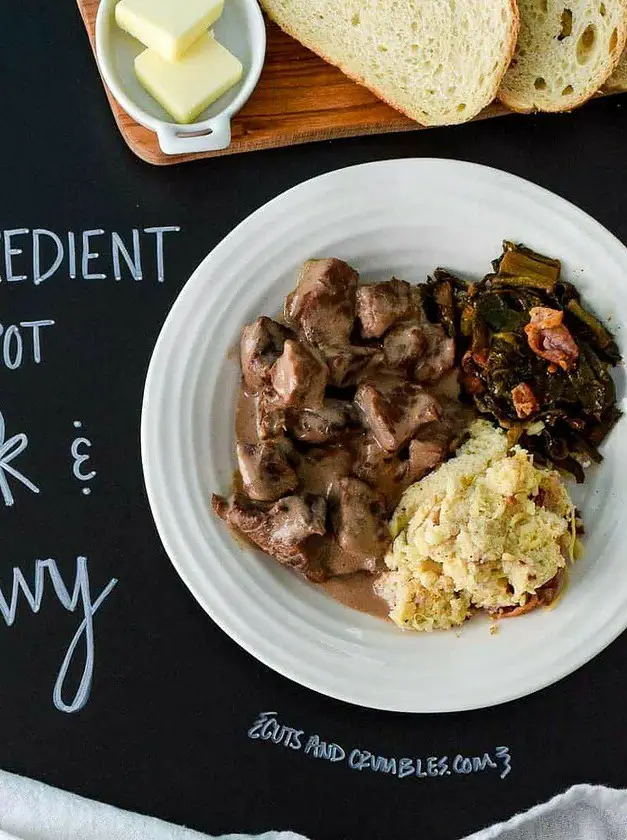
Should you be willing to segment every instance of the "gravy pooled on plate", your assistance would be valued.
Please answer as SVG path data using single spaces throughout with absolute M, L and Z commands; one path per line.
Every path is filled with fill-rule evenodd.
M 375 594 L 372 585 L 384 567 L 383 560 L 392 542 L 388 521 L 404 490 L 442 462 L 455 447 L 468 422 L 468 412 L 456 401 L 455 338 L 425 315 L 425 302 L 447 323 L 444 309 L 453 296 L 452 278 L 440 271 L 430 283 L 416 286 L 397 279 L 361 286 L 357 272 L 340 259 L 307 260 L 301 270 L 295 290 L 286 298 L 282 323 L 263 315 L 243 329 L 240 346 L 241 381 L 236 416 L 238 472 L 229 499 L 213 494 L 214 509 L 231 528 L 283 564 L 291 566 L 345 605 L 385 618 L 389 607 Z

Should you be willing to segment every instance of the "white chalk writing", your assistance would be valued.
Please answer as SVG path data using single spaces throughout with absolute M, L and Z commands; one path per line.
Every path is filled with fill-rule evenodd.
M 3 232 L 4 247 L 5 269 L 7 282 L 11 282 L 20 281 L 26 279 L 26 275 L 14 275 L 13 270 L 13 257 L 21 255 L 23 252 L 21 248 L 14 248 L 12 245 L 12 237 L 22 235 L 28 233 L 28 229 L 22 227 L 21 229 L 7 230 Z
M 141 257 L 139 231 L 138 229 L 133 229 L 132 233 L 133 245 L 133 257 L 131 257 L 129 252 L 120 236 L 117 232 L 112 232 L 112 253 L 114 272 L 114 276 L 117 281 L 121 280 L 122 276 L 120 257 L 121 255 L 134 280 L 138 281 L 142 279 Z M 161 257 L 161 266 L 163 263 L 163 254 Z
M 0 411 L 0 490 L 5 506 L 14 506 L 14 498 L 7 477 L 9 475 L 36 494 L 40 492 L 39 488 L 34 484 L 10 463 L 28 447 L 28 439 L 26 433 L 19 433 L 5 440 L 6 428 L 4 418 Z
M 282 744 L 287 747 L 298 750 L 302 747 L 301 736 L 305 733 L 301 730 L 299 730 L 279 724 L 276 719 L 276 712 L 261 713 L 261 714 L 247 733 L 249 738 L 253 739 L 271 740 L 277 744 Z
M 24 359 L 40 364 L 42 360 L 41 329 L 46 327 L 53 326 L 55 322 L 51 318 L 32 321 L 24 321 L 4 327 L 0 322 L 0 338 L 2 338 L 1 347 L 2 351 L 1 358 L 5 367 L 10 370 L 16 370 L 21 366 Z M 28 340 L 30 330 L 30 343 Z
M 37 287 L 62 271 L 65 265 L 67 278 L 93 281 L 102 281 L 112 277 L 118 283 L 126 272 L 133 281 L 140 281 L 144 278 L 143 261 L 149 251 L 155 266 L 155 278 L 158 283 L 166 282 L 165 240 L 167 235 L 180 232 L 180 226 L 168 225 L 131 229 L 128 235 L 115 231 L 108 233 L 102 228 L 60 233 L 43 228 L 20 228 L 3 230 L 0 245 L 3 249 L 4 277 L 0 276 L 0 282 L 15 283 L 31 282 Z
M 92 602 L 87 558 L 79 555 L 76 559 L 76 571 L 72 592 L 65 584 L 54 559 L 36 560 L 33 589 L 31 590 L 20 568 L 14 566 L 10 599 L 6 597 L 0 588 L 0 611 L 7 626 L 12 626 L 16 620 L 20 590 L 33 613 L 39 613 L 43 599 L 46 570 L 58 600 L 67 611 L 74 613 L 79 607 L 83 617 L 67 649 L 59 670 L 53 691 L 53 703 L 60 712 L 73 713 L 83 708 L 88 701 L 92 683 L 95 655 L 93 617 L 118 582 L 115 578 L 111 579 L 97 597 Z M 68 702 L 64 697 L 64 688 L 69 669 L 73 662 L 81 639 L 84 644 L 84 661 L 81 679 L 73 697 Z
M 347 749 L 338 743 L 323 739 L 317 734 L 305 735 L 305 731 L 279 723 L 277 711 L 260 712 L 247 734 L 249 738 L 263 740 L 296 750 L 303 750 L 305 755 L 333 763 L 345 762 L 351 770 L 372 772 L 393 776 L 399 779 L 410 777 L 422 779 L 495 772 L 504 780 L 511 771 L 511 755 L 507 746 L 498 746 L 493 750 L 470 756 L 459 753 L 453 756 L 385 756 L 360 748 Z
M 82 437 L 77 437 L 72 442 L 70 449 L 70 453 L 73 459 L 72 470 L 75 478 L 81 482 L 90 482 L 97 474 L 96 470 L 91 470 L 88 472 L 83 472 L 83 464 L 90 460 L 90 454 L 79 452 L 82 447 L 91 448 L 92 444 L 88 438 Z M 82 488 L 83 495 L 89 495 L 92 491 L 86 486 Z M 74 427 L 78 429 L 83 427 L 81 421 L 74 421 Z
M 33 282 L 37 285 L 52 276 L 58 269 L 62 262 L 64 254 L 64 250 L 62 242 L 59 236 L 54 232 L 43 229 L 34 229 L 32 234 L 33 240 L 32 250 L 33 258 Z M 54 244 L 56 251 L 55 256 L 46 271 L 42 272 L 40 254 L 42 238 L 49 238 Z M 74 233 L 67 235 L 72 237 L 71 242 L 71 252 L 73 259 L 73 265 L 70 266 L 70 276 L 75 278 L 75 250 Z M 25 274 L 21 279 L 27 279 Z M 28 234 L 28 229 L 23 232 Z
M 93 280 L 102 279 L 106 279 L 105 273 L 90 273 L 89 264 L 90 260 L 97 260 L 100 256 L 99 252 L 90 252 L 90 237 L 104 235 L 104 229 L 84 230 L 82 236 L 82 275 L 84 279 Z

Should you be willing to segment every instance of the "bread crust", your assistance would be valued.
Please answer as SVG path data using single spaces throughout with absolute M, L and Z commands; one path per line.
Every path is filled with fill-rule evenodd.
M 539 107 L 534 104 L 528 105 L 518 98 L 514 92 L 509 92 L 501 86 L 497 93 L 498 100 L 510 110 L 514 112 L 523 114 L 538 113 L 565 113 L 570 112 L 591 99 L 604 85 L 610 78 L 620 61 L 627 42 L 627 0 L 619 0 L 623 8 L 623 13 L 620 23 L 620 27 L 617 27 L 617 45 L 614 51 L 614 56 L 611 61 L 609 72 L 598 73 L 591 79 L 590 84 L 586 92 L 564 106 L 557 100 L 554 105 Z
M 338 68 L 349 78 L 371 92 L 389 106 L 403 114 L 417 123 L 426 127 L 461 124 L 472 120 L 475 116 L 495 99 L 503 78 L 509 66 L 515 50 L 520 26 L 520 18 L 517 0 L 505 0 L 505 5 L 509 7 L 511 17 L 510 36 L 499 71 L 495 76 L 490 98 L 478 109 L 470 112 L 459 119 L 448 121 L 421 122 L 407 109 L 391 100 L 388 96 L 344 66 L 331 58 L 313 44 L 305 42 L 293 31 L 289 25 L 277 19 L 268 7 L 269 0 L 258 0 L 267 16 L 287 34 L 328 63 Z
M 616 93 L 627 91 L 627 48 L 620 56 L 612 74 L 602 88 L 603 92 Z

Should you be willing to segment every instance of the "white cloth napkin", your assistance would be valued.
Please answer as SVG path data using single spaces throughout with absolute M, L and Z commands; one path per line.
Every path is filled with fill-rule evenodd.
M 582 784 L 573 787 L 544 804 L 538 806 L 505 822 L 469 836 L 464 840 L 627 840 L 627 791 Z
M 22 777 L 0 770 L 0 840 L 209 840 L 209 836 L 153 818 L 125 811 L 54 788 L 37 781 Z M 258 840 L 306 840 L 291 832 L 271 832 L 256 836 Z M 250 835 L 223 835 L 220 840 L 242 840 Z
M 97 802 L 0 770 L 0 840 L 211 840 L 207 835 L 153 818 L 125 811 Z M 551 800 L 505 822 L 469 836 L 464 840 L 627 840 L 627 791 L 588 785 L 578 785 Z M 289 832 L 271 832 L 256 836 L 258 840 L 306 840 L 302 836 Z M 232 834 L 222 836 L 219 840 L 245 840 L 249 835 Z

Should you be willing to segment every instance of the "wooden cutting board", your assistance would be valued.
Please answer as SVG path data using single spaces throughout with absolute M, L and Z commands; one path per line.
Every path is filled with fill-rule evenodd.
M 144 161 L 157 165 L 168 165 L 201 158 L 283 146 L 318 140 L 422 129 L 418 124 L 389 107 L 363 87 L 351 81 L 340 71 L 322 60 L 285 34 L 273 23 L 267 22 L 267 55 L 261 78 L 253 95 L 232 122 L 232 144 L 223 151 L 170 156 L 161 151 L 155 134 L 137 123 L 123 111 L 107 90 L 107 94 L 118 128 L 131 150 Z M 95 23 L 99 0 L 76 0 L 93 47 L 95 51 Z M 507 110 L 498 103 L 481 112 L 477 119 L 506 114 Z

